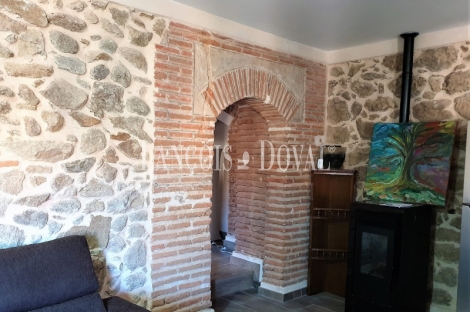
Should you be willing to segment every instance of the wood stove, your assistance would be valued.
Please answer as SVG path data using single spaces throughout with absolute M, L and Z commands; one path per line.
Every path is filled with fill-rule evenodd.
M 346 312 L 422 312 L 426 311 L 428 295 L 427 290 L 428 281 L 430 237 L 433 219 L 433 210 L 431 206 L 414 204 L 383 203 L 371 202 L 356 202 L 351 205 L 351 210 L 346 293 Z
M 365 201 L 351 204 L 349 238 L 345 312 L 427 312 L 428 293 L 429 257 L 431 230 L 434 218 L 433 206 L 416 204 L 382 203 Z M 412 75 L 414 38 L 419 34 L 411 31 L 400 35 L 404 40 L 402 83 L 402 88 L 400 106 L 400 122 L 409 122 Z

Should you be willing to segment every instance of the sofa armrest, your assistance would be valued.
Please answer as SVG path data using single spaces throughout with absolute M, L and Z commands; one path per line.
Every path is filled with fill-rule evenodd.
M 121 298 L 117 297 L 112 297 L 104 299 L 103 298 L 103 302 L 107 311 L 110 312 L 148 312 L 148 310 L 127 301 Z

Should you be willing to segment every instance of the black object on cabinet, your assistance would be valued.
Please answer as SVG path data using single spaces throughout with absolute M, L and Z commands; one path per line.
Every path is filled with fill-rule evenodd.
M 430 236 L 434 218 L 432 206 L 414 204 L 404 207 L 398 207 L 392 204 L 385 204 L 370 202 L 354 202 L 351 206 L 351 217 L 350 221 L 348 262 L 345 312 L 425 312 L 427 308 L 427 288 L 428 284 Z

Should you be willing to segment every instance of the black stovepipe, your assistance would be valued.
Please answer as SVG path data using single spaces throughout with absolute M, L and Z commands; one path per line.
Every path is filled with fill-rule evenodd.
M 399 122 L 409 122 L 410 108 L 410 103 L 412 80 L 413 58 L 414 42 L 414 38 L 420 34 L 416 32 L 408 32 L 400 35 L 404 40 L 403 62 L 402 81 L 402 85 L 400 107 L 400 111 Z

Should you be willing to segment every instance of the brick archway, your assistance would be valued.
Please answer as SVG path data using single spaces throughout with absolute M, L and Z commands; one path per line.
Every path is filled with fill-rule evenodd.
M 287 286 L 297 284 L 306 273 L 305 263 L 300 263 L 296 256 L 305 257 L 305 248 L 308 242 L 301 237 L 307 229 L 304 221 L 302 225 L 296 224 L 296 220 L 306 219 L 306 214 L 309 197 L 309 190 L 304 186 L 308 184 L 308 174 L 296 172 L 292 167 L 284 171 L 276 169 L 287 167 L 286 162 L 284 158 L 280 164 L 276 163 L 269 171 L 265 172 L 265 222 L 264 240 L 261 252 L 263 265 L 262 269 L 263 281 L 260 287 L 269 286 L 268 290 L 275 289 L 282 289 Z M 211 82 L 203 94 L 214 115 L 218 116 L 221 112 L 231 105 L 242 101 L 249 105 L 265 119 L 268 129 L 267 135 L 275 150 L 282 146 L 290 144 L 292 131 L 296 127 L 292 120 L 300 106 L 292 92 L 274 75 L 264 70 L 251 67 L 242 67 L 224 73 Z M 245 255 L 250 259 L 257 258 L 257 255 L 246 251 Z
M 158 159 L 155 162 L 154 204 L 152 246 L 152 277 L 158 280 L 154 282 L 153 303 L 155 307 L 166 306 L 183 306 L 180 302 L 189 297 L 193 297 L 185 305 L 210 300 L 210 282 L 211 250 L 209 225 L 211 221 L 212 173 L 197 168 L 189 170 L 178 166 L 178 159 L 168 160 L 164 169 Z M 207 102 L 214 114 L 214 119 L 194 116 L 187 120 L 179 114 L 172 115 L 181 118 L 181 123 L 163 120 L 155 124 L 156 133 L 166 134 L 164 138 L 155 141 L 156 148 L 161 145 L 172 155 L 171 146 L 177 145 L 185 147 L 193 145 L 199 148 L 205 146 L 213 149 L 215 119 L 224 109 L 241 100 L 247 103 L 265 119 L 268 127 L 269 139 L 275 149 L 293 143 L 292 134 L 298 126 L 291 121 L 300 106 L 296 98 L 277 77 L 264 70 L 248 67 L 244 67 L 226 72 L 210 83 L 204 94 Z M 306 252 L 308 244 L 308 225 L 309 179 L 305 172 L 300 173 L 290 168 L 285 171 L 276 170 L 280 167 L 287 168 L 286 162 L 284 158 L 280 164 L 276 163 L 266 174 L 266 190 L 264 243 L 263 254 L 263 280 L 261 287 L 267 291 L 282 292 L 289 287 L 295 290 L 304 287 L 303 282 L 306 278 Z M 175 104 L 167 103 L 169 96 L 156 102 L 156 115 L 165 116 L 167 107 L 176 108 Z M 206 155 L 208 160 L 213 158 L 212 151 Z M 198 158 L 189 159 L 191 163 L 198 163 Z
M 269 139 L 278 146 L 296 144 L 312 145 L 313 137 L 324 133 L 326 78 L 326 69 L 324 65 L 297 57 L 241 42 L 181 24 L 172 22 L 169 27 L 167 41 L 156 46 L 155 65 L 155 89 L 153 94 L 155 111 L 154 130 L 154 164 L 153 187 L 151 220 L 152 224 L 151 247 L 152 311 L 197 311 L 211 306 L 210 279 L 211 263 L 210 222 L 212 187 L 212 173 L 199 166 L 200 161 L 207 165 L 213 157 L 213 146 L 215 118 L 224 109 L 239 99 L 246 99 L 269 123 Z M 263 280 L 266 288 L 282 294 L 303 288 L 307 273 L 309 193 L 309 171 L 299 172 L 290 169 L 286 172 L 274 171 L 266 180 L 268 187 L 266 204 L 269 208 L 266 217 L 265 242 L 265 272 Z M 212 112 L 211 116 L 194 114 L 196 85 L 196 74 L 204 69 L 195 65 L 195 44 L 218 47 L 281 65 L 293 65 L 305 70 L 304 92 L 294 96 L 277 77 L 268 71 L 247 66 L 228 71 L 212 79 L 203 95 Z M 192 146 L 201 151 L 200 155 L 190 153 L 189 159 L 185 159 L 185 149 Z M 183 153 L 176 159 L 174 147 L 183 147 Z M 302 120 L 297 120 L 298 112 L 295 107 L 303 107 Z M 166 163 L 162 163 L 161 155 L 166 157 Z M 319 149 L 314 149 L 313 153 L 317 155 Z
M 289 122 L 297 111 L 299 104 L 297 100 L 290 90 L 285 86 L 283 82 L 270 72 L 261 69 L 250 67 L 241 67 L 224 73 L 212 81 L 207 89 L 204 93 L 206 100 L 215 116 L 232 104 L 240 100 L 253 98 L 268 105 L 254 107 L 268 120 L 279 119 Z M 282 116 L 282 118 L 274 118 L 274 116 L 278 117 Z

